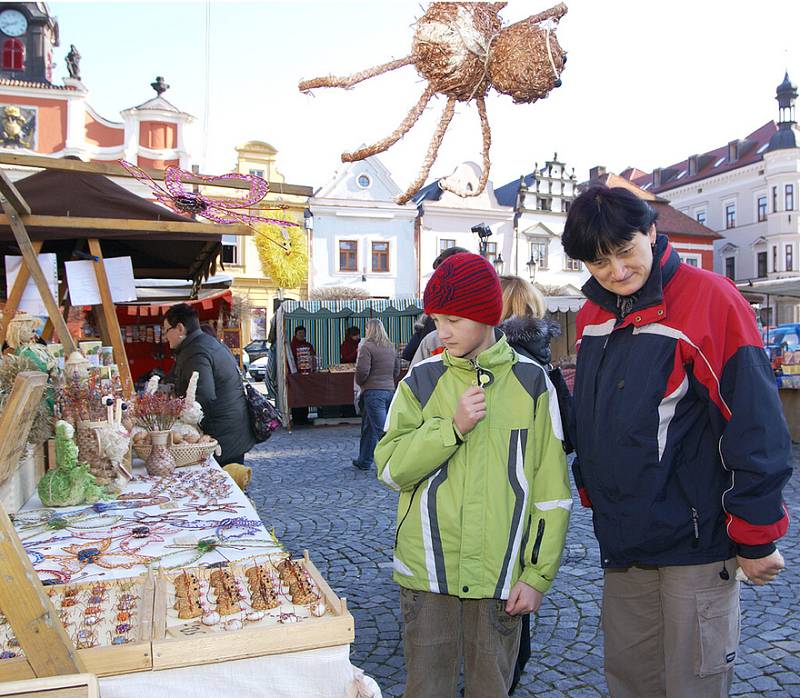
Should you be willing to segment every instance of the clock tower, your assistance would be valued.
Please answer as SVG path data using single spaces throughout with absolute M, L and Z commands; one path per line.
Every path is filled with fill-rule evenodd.
M 59 33 L 57 20 L 51 14 L 45 2 L 2 2 L 0 6 L 0 77 L 34 83 L 52 83 L 52 52 L 54 47 L 59 45 Z

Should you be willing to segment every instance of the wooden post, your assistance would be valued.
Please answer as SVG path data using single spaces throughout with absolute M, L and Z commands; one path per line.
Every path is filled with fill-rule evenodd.
M 10 624 L 36 677 L 65 674 L 84 673 L 85 669 L 35 571 L 4 507 L 0 503 L 0 559 L 3 563 L 0 572 L 0 608 Z M 0 481 L 15 470 L 26 444 L 28 436 L 47 378 L 43 372 L 23 372 L 18 375 L 0 419 Z
M 39 264 L 37 255 L 33 248 L 30 238 L 17 210 L 14 206 L 19 204 L 23 211 L 28 207 L 8 178 L 4 171 L 0 170 L 0 192 L 3 196 L 0 202 L 21 252 L 23 257 L 23 263 L 27 265 L 28 271 L 33 278 L 43 302 L 64 346 L 66 356 L 75 350 L 75 344 L 69 332 Z M 19 201 L 26 205 L 20 205 Z
M 8 296 L 4 308 L 2 321 L 0 324 L 0 344 L 4 343 L 9 322 L 13 318 L 17 311 L 30 275 L 24 259 L 23 259 L 14 284 L 12 288 L 8 291 Z M 42 241 L 32 241 L 32 248 L 37 257 L 38 262 L 38 255 L 41 250 L 42 245 Z
M 107 332 L 113 349 L 116 362 L 118 366 L 125 396 L 130 397 L 134 386 L 117 315 L 111 294 L 99 240 L 91 237 L 88 242 L 90 253 L 99 259 L 94 264 L 95 272 L 102 303 L 100 308 L 103 320 L 98 323 Z

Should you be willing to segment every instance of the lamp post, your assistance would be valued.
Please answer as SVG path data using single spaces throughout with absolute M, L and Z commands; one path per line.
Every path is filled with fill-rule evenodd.
M 531 257 L 526 264 L 528 268 L 530 280 L 532 283 L 535 279 L 538 266 L 538 260 L 532 254 Z
M 503 269 L 504 261 L 501 253 L 498 253 L 497 257 L 493 260 L 493 264 L 498 275 L 502 273 Z

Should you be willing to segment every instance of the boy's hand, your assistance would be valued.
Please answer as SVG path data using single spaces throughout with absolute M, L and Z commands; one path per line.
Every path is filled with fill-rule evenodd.
M 540 606 L 543 597 L 542 593 L 522 581 L 518 581 L 511 590 L 507 602 L 505 610 L 510 615 L 517 615 L 529 613 L 536 613 Z
M 459 400 L 458 406 L 453 416 L 453 421 L 459 432 L 464 435 L 471 431 L 479 420 L 486 416 L 486 407 L 485 394 L 483 389 L 476 386 L 472 386 L 465 391 Z

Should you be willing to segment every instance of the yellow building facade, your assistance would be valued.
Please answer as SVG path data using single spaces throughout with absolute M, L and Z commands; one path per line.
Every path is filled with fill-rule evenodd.
M 244 346 L 254 339 L 266 338 L 274 306 L 274 300 L 280 297 L 291 299 L 308 299 L 308 277 L 301 287 L 279 289 L 262 267 L 253 236 L 225 236 L 223 238 L 223 255 L 224 273 L 233 277 L 232 291 L 235 296 L 242 325 L 242 340 Z M 271 189 L 259 206 L 267 209 L 271 206 L 285 207 L 278 217 L 288 217 L 303 224 L 309 197 L 314 193 L 311 186 L 287 183 L 276 167 L 277 150 L 269 144 L 261 141 L 249 141 L 236 147 L 236 171 L 245 174 L 253 174 L 268 180 Z M 265 210 L 262 215 L 268 217 L 276 215 L 276 211 Z M 303 226 L 307 250 L 309 231 Z

